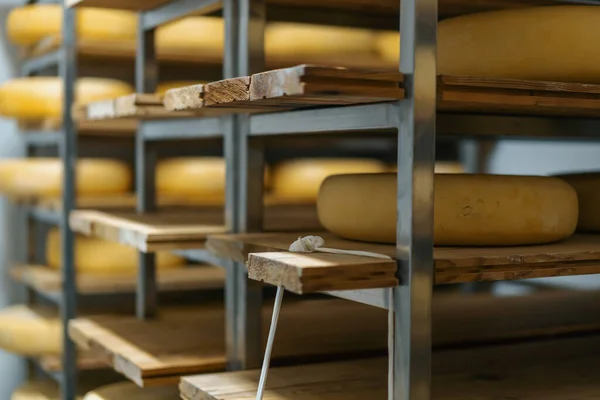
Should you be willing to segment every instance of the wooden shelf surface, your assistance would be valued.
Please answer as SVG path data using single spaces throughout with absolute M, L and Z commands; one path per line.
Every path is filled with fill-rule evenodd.
M 203 248 L 207 235 L 212 234 L 224 233 L 226 228 L 223 224 L 224 213 L 222 207 L 205 207 L 192 210 L 178 210 L 141 214 L 133 212 L 116 212 L 112 213 L 99 211 L 77 210 L 72 212 L 70 216 L 70 226 L 76 232 L 89 236 L 93 236 L 135 247 L 146 252 L 163 250 L 196 249 Z M 265 215 L 264 222 L 266 230 L 276 231 L 293 229 L 299 227 L 306 229 L 320 227 L 314 205 L 273 205 L 265 207 Z
M 205 305 L 198 307 L 176 308 L 162 308 L 156 320 L 141 321 L 134 317 L 114 316 L 97 316 L 71 320 L 69 331 L 71 337 L 82 349 L 93 349 L 103 354 L 113 368 L 140 386 L 162 385 L 177 382 L 180 376 L 203 372 L 224 370 L 226 362 L 225 351 L 225 312 L 221 305 Z M 273 354 L 276 361 L 303 358 L 318 357 L 383 350 L 386 345 L 387 322 L 386 311 L 341 300 L 327 300 L 289 301 L 284 304 L 281 314 L 277 342 Z M 263 310 L 263 334 L 266 341 L 272 306 L 265 306 Z M 319 327 L 307 331 L 306 326 Z
M 450 350 L 433 353 L 432 400 L 485 400 L 508 399 L 531 400 L 585 400 L 600 397 L 600 391 L 595 370 L 600 352 L 600 339 L 596 336 L 589 338 L 560 339 L 529 343 L 508 344 L 464 350 Z M 272 368 L 269 373 L 264 397 L 273 400 L 307 400 L 317 398 L 324 400 L 385 399 L 387 394 L 387 358 L 376 358 L 299 366 Z M 180 385 L 181 397 L 186 400 L 214 400 L 253 399 L 256 393 L 260 371 L 253 370 L 184 377 Z
M 395 260 L 322 253 L 288 253 L 289 246 L 299 237 L 309 235 L 303 232 L 293 233 L 268 233 L 237 235 L 210 235 L 205 246 L 219 258 L 247 262 L 249 278 L 275 285 L 283 285 L 287 290 L 300 294 L 313 292 L 388 287 L 396 284 L 392 277 L 397 268 Z M 435 282 L 439 284 L 520 279 L 559 276 L 594 274 L 600 273 L 600 235 L 586 235 L 578 234 L 564 241 L 547 245 L 500 247 L 438 247 L 434 248 L 435 270 Z M 343 240 L 329 233 L 315 233 L 324 238 L 327 247 L 340 249 L 369 251 L 395 257 L 395 246 Z
M 219 267 L 205 266 L 190 266 L 185 268 L 177 269 L 157 270 L 157 283 L 159 291 L 182 291 L 223 288 L 225 279 L 225 270 Z M 101 275 L 85 273 L 77 273 L 77 288 L 79 294 L 99 294 L 134 293 L 137 286 L 137 275 L 119 275 L 109 274 Z M 39 292 L 50 293 L 62 292 L 62 280 L 60 271 L 41 265 L 22 265 L 10 269 L 9 274 L 15 280 L 34 289 Z

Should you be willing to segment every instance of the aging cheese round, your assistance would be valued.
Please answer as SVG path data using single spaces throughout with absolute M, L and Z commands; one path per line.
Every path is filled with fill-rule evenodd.
M 8 15 L 6 26 L 8 37 L 12 43 L 23 46 L 30 46 L 47 37 L 60 37 L 62 33 L 62 6 L 53 4 L 38 4 L 15 8 Z M 77 8 L 76 13 L 77 35 L 80 40 L 90 40 L 110 42 L 117 42 L 129 40 L 136 41 L 137 29 L 137 17 L 135 13 L 122 10 L 110 10 L 98 8 Z
M 589 232 L 600 232 L 600 213 L 597 211 L 600 204 L 600 173 L 593 173 L 581 173 L 560 175 L 559 177 L 563 179 L 575 189 L 578 195 L 579 207 L 579 218 L 577 228 L 578 231 Z
M 55 77 L 25 77 L 8 80 L 0 85 L 0 115 L 23 120 L 37 120 L 49 118 L 61 118 L 62 108 L 62 79 Z M 117 80 L 101 78 L 81 78 L 77 81 L 76 90 L 76 96 L 78 104 L 88 103 L 93 101 L 109 99 L 132 93 L 133 89 L 129 84 Z
M 354 173 L 380 173 L 386 171 L 386 165 L 382 162 L 372 159 L 318 159 L 301 159 L 286 161 L 275 166 L 273 170 L 272 185 L 272 192 L 275 197 L 311 201 L 315 201 L 322 183 L 330 175 Z
M 63 169 L 61 160 L 54 158 L 32 158 L 34 159 L 18 160 L 12 165 L 7 163 L 0 167 L 0 171 L 4 174 L 0 180 L 0 186 L 9 194 L 23 196 L 59 196 L 62 190 Z M 131 186 L 132 176 L 130 168 L 124 163 L 116 160 L 104 159 L 79 159 L 76 166 L 76 183 L 78 195 L 89 195 L 98 196 L 118 194 L 127 192 Z
M 179 398 L 179 391 L 176 386 L 164 386 L 141 388 L 134 384 L 129 382 L 123 382 L 119 383 L 103 386 L 87 393 L 83 398 L 83 400 L 164 400 L 171 400 Z
M 56 355 L 60 353 L 62 348 L 62 328 L 59 320 L 57 316 L 49 310 L 38 307 L 34 307 L 23 305 L 16 305 L 0 310 L 0 348 L 10 352 L 33 357 L 48 355 Z
M 375 52 L 374 42 L 375 36 L 373 32 L 365 29 L 348 28 L 307 24 L 285 23 L 270 23 L 265 30 L 265 53 L 270 56 L 284 56 L 341 55 L 372 56 Z
M 11 400 L 59 400 L 59 389 L 57 384 L 51 381 L 34 381 L 25 383 L 14 391 L 11 397 Z
M 133 248 L 118 243 L 77 235 L 75 241 L 75 266 L 78 272 L 100 275 L 132 275 L 137 273 L 138 263 L 138 252 Z M 46 262 L 51 268 L 59 269 L 62 264 L 61 238 L 59 229 L 51 229 L 48 234 L 46 244 Z M 159 270 L 182 268 L 186 264 L 185 259 L 169 252 L 156 252 L 156 265 Z
M 164 56 L 171 52 L 175 52 L 180 53 L 190 51 L 202 51 L 203 56 L 218 57 L 223 57 L 224 41 L 224 24 L 222 18 L 193 16 L 181 19 L 158 28 L 156 32 L 156 49 L 158 56 Z
M 461 163 L 457 162 L 445 161 L 440 161 L 435 163 L 435 173 L 465 173 L 464 169 Z M 392 165 L 388 172 L 397 172 L 397 165 Z
M 572 235 L 577 224 L 578 213 L 577 192 L 562 179 L 549 177 L 453 174 L 436 174 L 434 186 L 434 243 L 440 246 L 505 246 L 549 243 L 564 239 Z M 375 174 L 341 175 L 329 177 L 323 184 L 320 191 L 317 206 L 319 219 L 323 226 L 331 232 L 347 239 L 371 242 L 396 243 L 396 208 L 397 174 Z

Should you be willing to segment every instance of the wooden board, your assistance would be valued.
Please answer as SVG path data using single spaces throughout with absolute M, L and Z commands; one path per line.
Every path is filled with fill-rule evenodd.
M 70 225 L 73 230 L 88 236 L 93 236 L 135 247 L 146 252 L 165 250 L 196 248 L 202 248 L 207 235 L 225 232 L 223 208 L 217 207 L 207 207 L 193 211 L 185 210 L 177 210 L 153 213 L 139 214 L 132 212 L 116 212 L 112 213 L 97 211 L 77 210 L 72 212 L 70 216 Z M 300 206 L 289 205 L 274 206 L 265 207 L 265 229 L 276 231 L 290 229 L 316 227 L 320 227 L 314 205 Z
M 73 7 L 81 6 L 86 7 L 95 7 L 108 8 L 123 9 L 135 11 L 140 11 L 152 9 L 170 2 L 172 0 L 129 0 L 125 1 L 113 0 L 64 0 L 66 7 Z
M 134 317 L 112 316 L 100 316 L 71 320 L 69 331 L 71 338 L 84 349 L 93 349 L 103 353 L 115 369 L 139 385 L 166 384 L 176 382 L 181 375 L 225 369 L 225 314 L 222 306 L 205 306 L 200 307 L 174 308 L 162 308 L 156 320 L 141 321 Z M 386 311 L 341 300 L 317 300 L 308 302 L 286 301 L 282 308 L 277 339 L 273 354 L 277 361 L 311 357 L 320 357 L 385 349 L 387 324 Z M 267 305 L 263 311 L 263 333 L 266 340 L 272 307 Z M 307 330 L 306 326 L 317 326 L 320 328 Z
M 433 354 L 432 400 L 495 400 L 499 399 L 532 400 L 582 400 L 595 399 L 600 396 L 600 389 L 595 371 L 600 350 L 599 337 L 592 337 L 545 341 L 537 343 L 521 343 L 464 350 L 453 350 Z M 387 358 L 376 358 L 299 366 L 272 368 L 269 372 L 264 398 L 272 400 L 334 400 L 385 399 L 387 392 Z M 249 400 L 255 398 L 260 372 L 256 370 L 202 375 L 183 378 L 180 384 L 181 397 L 186 400 Z
M 373 288 L 376 283 L 388 288 L 393 282 L 384 280 L 392 270 L 396 271 L 396 262 L 365 257 L 330 254 L 293 254 L 286 251 L 292 242 L 308 233 L 271 233 L 239 235 L 211 235 L 205 246 L 219 258 L 247 262 L 249 277 L 274 285 L 282 285 L 290 291 L 300 294 L 318 291 L 347 290 L 357 288 Z M 481 281 L 510 280 L 545 277 L 592 274 L 600 273 L 600 235 L 576 235 L 562 242 L 547 245 L 500 247 L 438 247 L 434 248 L 435 270 L 435 280 L 437 284 Z M 395 257 L 395 246 L 375 244 L 343 240 L 329 233 L 316 233 L 324 238 L 327 247 L 350 250 L 363 250 Z M 379 274 L 373 274 L 370 270 L 375 270 Z
M 219 267 L 203 266 L 191 266 L 186 268 L 176 269 L 158 270 L 157 277 L 158 290 L 163 291 L 183 291 L 209 289 L 224 288 L 225 270 Z M 78 293 L 85 294 L 134 293 L 137 286 L 137 277 L 133 275 L 98 275 L 82 273 L 77 273 L 77 285 Z M 42 265 L 22 265 L 10 269 L 9 274 L 15 280 L 40 292 L 53 293 L 62 291 L 62 279 L 59 271 Z
M 401 86 L 404 76 L 397 72 L 390 72 L 307 65 L 299 66 L 260 73 L 247 77 L 238 77 L 187 88 L 172 89 L 165 94 L 165 106 L 169 111 L 199 109 L 215 107 L 231 108 L 233 112 L 242 112 L 252 110 L 257 112 L 285 110 L 298 108 L 320 106 L 347 105 L 394 100 L 404 98 L 404 91 Z
M 83 352 L 78 355 L 77 367 L 79 371 L 92 370 L 97 370 L 106 369 L 107 367 L 105 359 L 99 354 L 93 351 L 91 352 Z M 44 356 L 36 359 L 39 366 L 44 370 L 51 373 L 56 373 L 62 371 L 62 365 L 61 356 L 57 355 L 52 355 L 50 356 Z
M 138 124 L 136 120 L 128 119 L 122 119 L 118 120 L 103 120 L 85 121 L 83 120 L 77 121 L 77 128 L 78 134 L 88 136 L 132 137 L 133 137 L 137 129 Z M 54 119 L 46 119 L 48 120 L 30 121 L 18 121 L 19 130 L 25 135 L 30 131 L 38 132 L 45 131 L 56 131 L 62 128 L 61 121 Z

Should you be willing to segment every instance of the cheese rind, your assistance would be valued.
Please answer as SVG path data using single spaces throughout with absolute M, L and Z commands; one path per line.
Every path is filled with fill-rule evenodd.
M 316 200 L 321 185 L 326 178 L 331 175 L 353 173 L 380 173 L 386 171 L 386 165 L 382 162 L 372 159 L 345 158 L 337 159 L 301 159 L 286 161 L 275 166 L 273 170 L 272 187 L 273 195 L 280 198 L 312 201 Z
M 75 266 L 78 272 L 100 275 L 132 275 L 137 273 L 138 267 L 138 253 L 136 249 L 118 243 L 80 236 L 76 236 L 75 243 Z M 48 234 L 46 244 L 46 261 L 49 267 L 59 270 L 62 264 L 60 231 L 56 229 L 51 229 Z M 182 268 L 186 265 L 185 259 L 169 252 L 156 252 L 156 266 L 158 270 Z
M 11 195 L 20 196 L 52 197 L 60 195 L 62 191 L 63 167 L 61 160 L 54 158 L 34 158 L 32 159 L 21 159 L 15 160 L 11 163 L 7 162 L 0 165 L 0 189 Z M 78 195 L 92 195 L 99 196 L 125 193 L 130 189 L 132 181 L 131 171 L 127 164 L 116 160 L 104 159 L 79 159 L 76 165 L 76 185 Z
M 15 44 L 23 46 L 31 46 L 47 37 L 58 37 L 62 35 L 62 23 L 63 11 L 61 5 L 49 4 L 36 4 L 12 9 L 7 18 L 6 28 L 9 40 Z M 98 41 L 117 42 L 136 39 L 137 31 L 137 19 L 135 13 L 123 10 L 110 10 L 98 8 L 77 8 L 76 13 L 76 26 L 78 38 L 82 40 L 90 39 Z
M 203 56 L 221 58 L 223 54 L 224 44 L 224 24 L 222 18 L 208 17 L 201 17 L 195 16 L 181 19 L 158 28 L 156 32 L 156 47 L 158 55 L 164 54 L 170 51 L 180 52 L 193 51 L 202 51 Z
M 49 310 L 42 308 L 23 305 L 16 305 L 0 310 L 0 348 L 10 352 L 35 357 L 46 355 L 56 355 L 60 353 L 62 348 L 62 328 L 58 317 Z
M 141 388 L 130 382 L 123 382 L 119 383 L 108 385 L 95 389 L 87 393 L 83 398 L 83 400 L 162 400 L 170 400 L 179 398 L 179 391 L 176 386 L 165 386 Z
M 575 189 L 578 195 L 579 211 L 579 215 L 577 231 L 586 232 L 600 232 L 600 213 L 597 211 L 600 204 L 600 173 L 590 173 L 583 173 L 558 175 L 558 177 L 563 179 Z
M 561 179 L 548 177 L 452 174 L 436 174 L 434 188 L 434 243 L 440 246 L 505 246 L 550 243 L 564 239 L 572 235 L 577 224 L 578 210 L 577 195 L 574 189 Z M 341 175 L 329 177 L 322 185 L 317 204 L 319 220 L 327 230 L 347 239 L 371 242 L 396 243 L 397 174 L 363 174 L 358 175 Z
M 59 388 L 54 382 L 48 381 L 34 381 L 32 382 L 28 382 L 19 387 L 12 393 L 11 400 L 59 400 Z
M 0 85 L 0 115 L 11 118 L 25 120 L 60 119 L 62 115 L 63 97 L 62 86 L 62 79 L 55 77 L 25 77 L 10 79 Z M 76 96 L 78 104 L 84 104 L 94 101 L 114 98 L 132 93 L 133 89 L 129 84 L 117 80 L 100 78 L 81 78 L 77 81 L 76 90 Z

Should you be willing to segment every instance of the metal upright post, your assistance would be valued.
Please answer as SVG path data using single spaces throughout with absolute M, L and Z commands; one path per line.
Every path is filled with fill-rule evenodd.
M 257 232 L 262 231 L 264 152 L 261 141 L 250 140 L 249 131 L 249 116 L 245 115 L 224 118 L 225 152 L 227 163 L 227 223 L 234 232 Z M 237 262 L 228 269 L 226 292 L 227 347 L 228 365 L 230 369 L 243 369 L 260 367 L 262 348 L 261 316 L 262 300 L 262 285 L 258 282 L 248 280 L 245 265 Z M 245 76 L 264 70 L 264 31 L 266 8 L 264 0 L 225 0 L 224 7 L 226 38 L 224 72 L 225 77 L 238 76 Z
M 75 400 L 77 384 L 77 357 L 75 344 L 70 340 L 67 333 L 69 320 L 75 318 L 77 305 L 77 293 L 74 260 L 74 235 L 69 226 L 69 215 L 76 205 L 76 185 L 75 172 L 77 156 L 77 131 L 72 116 L 71 108 L 75 101 L 75 90 L 77 71 L 77 57 L 75 12 L 73 8 L 67 7 L 63 4 L 62 58 L 60 68 L 60 73 L 63 84 L 63 104 L 62 117 L 64 134 L 60 149 L 63 166 L 62 214 L 60 219 L 62 251 L 62 288 L 61 317 L 63 333 L 62 376 L 61 388 L 63 400 Z
M 394 291 L 395 322 L 393 400 L 429 400 L 431 396 L 431 311 L 433 281 L 433 200 L 436 118 L 436 47 L 437 25 L 437 0 L 402 0 L 400 18 L 401 48 L 400 69 L 405 75 L 406 98 L 398 103 L 399 111 L 396 115 L 398 131 L 398 173 L 397 252 L 399 285 Z
M 153 142 L 143 140 L 144 121 L 139 121 L 135 147 L 137 212 L 141 213 L 155 211 L 156 207 L 155 168 L 157 155 L 155 146 Z M 158 78 L 158 67 L 155 49 L 155 29 L 145 29 L 141 13 L 138 23 L 137 47 L 135 68 L 136 80 L 136 92 L 141 93 L 153 93 L 156 89 Z M 143 319 L 154 317 L 157 313 L 158 297 L 156 278 L 156 262 L 154 253 L 139 252 L 139 261 L 138 282 L 136 294 L 136 314 L 138 318 Z

